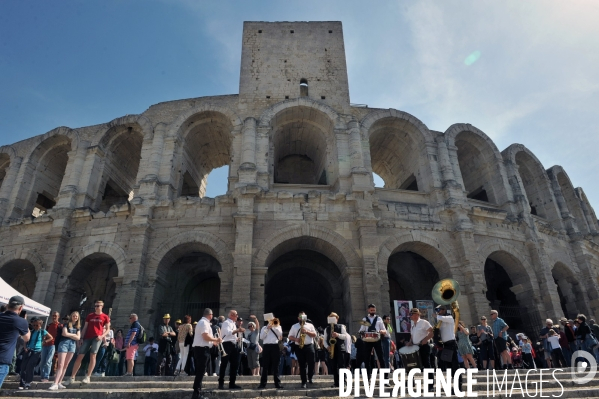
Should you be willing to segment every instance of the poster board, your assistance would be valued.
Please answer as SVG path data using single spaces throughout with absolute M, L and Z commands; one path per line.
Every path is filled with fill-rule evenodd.
M 431 300 L 416 300 L 416 306 L 420 311 L 420 318 L 426 320 L 433 326 L 437 323 L 436 319 L 436 315 L 434 311 L 434 302 Z
M 411 325 L 410 321 L 409 312 L 412 307 L 412 301 L 400 300 L 394 300 L 394 307 L 396 322 L 396 333 L 411 333 Z

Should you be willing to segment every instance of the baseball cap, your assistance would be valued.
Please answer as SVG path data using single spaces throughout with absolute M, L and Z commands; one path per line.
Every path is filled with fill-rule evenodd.
M 22 296 L 19 296 L 18 295 L 11 297 L 9 300 L 9 306 L 17 306 L 24 305 L 24 300 Z

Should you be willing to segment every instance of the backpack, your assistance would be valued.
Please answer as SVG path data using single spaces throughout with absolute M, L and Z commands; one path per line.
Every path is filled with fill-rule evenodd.
M 139 344 L 143 344 L 147 342 L 147 335 L 145 330 L 142 325 L 138 323 L 140 327 L 140 330 L 138 335 L 136 338 L 137 343 Z

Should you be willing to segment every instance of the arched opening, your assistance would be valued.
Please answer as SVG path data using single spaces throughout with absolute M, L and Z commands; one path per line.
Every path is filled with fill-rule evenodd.
M 96 198 L 95 209 L 106 212 L 113 206 L 117 206 L 126 204 L 134 197 L 134 191 L 137 187 L 137 175 L 141 159 L 141 152 L 143 141 L 143 135 L 139 126 L 119 126 L 113 128 L 107 132 L 99 144 L 105 151 L 105 157 L 103 165 L 102 178 L 99 184 L 99 191 Z
M 567 175 L 563 172 L 559 172 L 557 175 L 557 180 L 561 191 L 571 215 L 575 218 L 575 222 L 580 232 L 587 234 L 589 231 L 588 225 L 586 219 L 582 210 L 580 201 L 575 192 L 572 184 Z
M 457 150 L 458 161 L 465 190 L 468 198 L 497 204 L 498 200 L 496 187 L 500 187 L 501 177 L 498 171 L 496 157 L 493 150 L 488 143 L 483 140 L 479 135 L 466 131 L 460 133 L 456 136 L 455 143 Z
M 229 166 L 222 166 L 211 171 L 207 178 L 207 186 L 205 196 L 213 198 L 220 195 L 225 195 L 227 192 L 228 186 Z
M 391 301 L 390 309 L 393 309 L 393 300 L 431 300 L 432 287 L 440 280 L 439 274 L 432 263 L 417 253 L 406 251 L 404 252 L 397 252 L 389 257 L 387 270 L 389 282 L 389 297 Z
M 291 251 L 280 256 L 272 262 L 268 269 L 265 282 L 265 311 L 274 313 L 281 321 L 282 327 L 286 332 L 297 320 L 297 314 L 301 311 L 305 311 L 308 317 L 316 327 L 326 325 L 326 318 L 329 313 L 334 311 L 342 317 L 346 314 L 343 298 L 343 280 L 338 268 L 333 261 L 321 253 L 311 250 L 300 249 Z
M 424 150 L 422 133 L 413 125 L 402 119 L 389 117 L 380 120 L 374 123 L 369 131 L 370 157 L 373 172 L 380 176 L 384 182 L 384 188 L 391 189 L 401 189 L 413 191 L 424 191 L 429 184 L 423 161 L 427 159 L 427 155 Z
M 379 188 L 383 188 L 385 187 L 385 183 L 383 179 L 377 174 L 373 172 L 372 174 L 373 178 L 374 186 Z
M 300 81 L 300 97 L 308 97 L 308 83 L 307 79 L 303 78 Z
M 515 158 L 518 169 L 526 194 L 530 208 L 530 213 L 544 218 L 548 217 L 547 207 L 556 205 L 552 201 L 551 193 L 545 173 L 544 169 L 538 166 L 533 158 L 523 150 L 516 154 Z
M 68 154 L 71 150 L 71 141 L 67 136 L 57 135 L 49 138 L 42 142 L 34 151 L 27 166 L 32 171 L 33 181 L 26 205 L 24 209 L 24 215 L 32 215 L 36 217 L 46 213 L 49 209 L 53 208 L 56 203 L 65 173 L 68 160 Z
M 231 149 L 232 141 L 231 137 L 232 125 L 229 119 L 221 113 L 210 111 L 206 111 L 194 115 L 184 122 L 185 131 L 183 135 L 184 140 L 180 148 L 180 176 L 178 184 L 178 196 L 197 197 L 204 197 L 206 193 L 209 174 L 215 169 L 231 165 Z
M 36 280 L 36 271 L 34 266 L 30 261 L 22 259 L 14 260 L 7 263 L 0 268 L 0 278 L 1 278 L 12 287 L 21 293 L 28 297 L 32 296 L 35 288 Z
M 67 287 L 62 306 L 63 314 L 76 310 L 80 312 L 83 318 L 91 312 L 94 312 L 94 302 L 101 299 L 104 303 L 104 312 L 107 313 L 112 306 L 116 295 L 116 285 L 114 278 L 118 276 L 118 268 L 116 262 L 111 256 L 104 253 L 95 253 L 87 256 L 78 262 L 68 277 Z
M 565 265 L 560 262 L 556 263 L 552 269 L 552 276 L 556 285 L 561 307 L 565 317 L 574 319 L 578 313 L 586 313 L 587 311 L 586 302 L 580 286 L 572 271 Z
M 499 311 L 499 317 L 503 318 L 510 327 L 510 331 L 514 332 L 523 331 L 529 334 L 537 333 L 538 326 L 541 325 L 541 319 L 535 307 L 535 300 L 530 279 L 524 267 L 512 255 L 502 251 L 493 252 L 486 260 L 484 267 L 485 280 L 487 287 L 486 296 L 491 308 Z
M 197 243 L 189 243 L 180 245 L 170 250 L 160 263 L 157 273 L 157 284 L 154 295 L 157 300 L 155 318 L 156 327 L 162 323 L 162 314 L 169 313 L 173 319 L 181 318 L 186 315 L 192 316 L 193 320 L 198 320 L 203 316 L 202 311 L 207 307 L 211 308 L 216 315 L 219 311 L 220 303 L 221 282 L 219 274 L 222 270 L 220 262 L 212 255 L 213 251 L 204 245 Z
M 10 165 L 10 159 L 8 155 L 4 153 L 0 153 L 0 190 L 2 187 L 2 185 L 6 177 L 7 172 Z
M 330 119 L 323 113 L 307 107 L 300 106 L 284 109 L 272 119 L 274 155 L 273 161 L 274 171 L 274 183 L 295 184 L 315 184 L 325 185 L 331 183 L 331 170 L 327 168 L 327 143 L 326 138 L 331 136 L 333 125 Z

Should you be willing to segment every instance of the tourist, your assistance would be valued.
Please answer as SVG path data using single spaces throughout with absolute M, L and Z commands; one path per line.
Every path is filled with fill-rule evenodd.
M 40 370 L 41 382 L 48 382 L 52 366 L 55 350 L 55 338 L 50 341 L 46 341 L 43 343 L 41 355 L 40 366 Z M 51 317 L 52 321 L 47 325 L 46 329 L 52 337 L 58 337 L 58 332 L 63 328 L 59 321 L 60 316 L 59 312 L 55 311 L 51 313 Z
M 457 334 L 456 332 L 458 341 L 457 342 L 458 352 L 462 358 L 466 369 L 471 368 L 469 367 L 475 368 L 477 367 L 476 363 L 473 357 L 474 352 L 469 338 L 468 331 L 464 325 L 463 321 L 459 321 Z
M 93 376 L 104 377 L 106 370 L 110 346 L 114 339 L 114 334 L 111 328 L 102 340 L 102 344 L 100 347 L 97 357 L 96 366 L 94 370 Z
M 23 308 L 24 300 L 21 296 L 12 296 L 9 300 L 6 306 L 6 310 L 0 314 L 0 389 L 4 380 L 9 373 L 13 361 L 17 340 L 20 336 L 24 342 L 29 341 L 31 335 L 27 321 L 19 316 Z
M 170 314 L 166 313 L 163 317 L 163 324 L 160 325 L 158 331 L 159 340 L 158 345 L 159 345 L 157 365 L 157 376 L 165 375 L 169 376 L 172 375 L 171 364 L 174 351 L 174 338 L 176 334 L 171 326 L 169 325 L 170 321 Z
M 34 375 L 34 369 L 37 365 L 41 357 L 42 348 L 42 344 L 53 340 L 52 335 L 42 328 L 43 324 L 43 320 L 34 317 L 31 321 L 33 327 L 33 331 L 31 335 L 31 339 L 27 342 L 24 353 L 22 354 L 23 358 L 21 365 L 20 377 L 21 377 L 19 389 L 29 389 Z
M 511 359 L 510 354 L 507 348 L 507 340 L 508 336 L 507 331 L 509 327 L 502 318 L 498 317 L 498 310 L 492 310 L 491 313 L 492 322 L 491 326 L 493 333 L 496 348 L 501 358 L 504 369 L 512 369 Z
M 90 352 L 89 363 L 86 375 L 81 382 L 85 384 L 90 383 L 90 377 L 96 363 L 96 357 L 101 345 L 103 339 L 110 329 L 110 319 L 107 314 L 102 313 L 104 302 L 100 300 L 94 303 L 95 312 L 87 315 L 84 326 L 82 330 L 82 341 L 72 372 L 70 379 L 64 382 L 65 385 L 75 382 L 75 377 L 87 352 Z
M 154 376 L 156 372 L 156 368 L 158 356 L 158 344 L 155 343 L 154 337 L 150 337 L 147 345 L 143 349 L 145 353 L 144 368 L 144 376 Z
M 54 383 L 49 389 L 52 390 L 65 389 L 66 387 L 62 383 L 66 370 L 76 351 L 76 344 L 80 339 L 80 317 L 79 312 L 75 311 L 70 314 L 67 322 L 62 326 L 61 337 L 57 350 L 58 354 L 57 364 Z
M 549 336 L 549 332 L 554 330 L 553 323 L 551 319 L 546 319 L 545 327 L 541 329 L 539 333 L 544 350 L 544 358 L 548 368 L 552 368 L 552 349 L 547 340 Z
M 259 376 L 260 367 L 259 358 L 259 330 L 258 332 L 259 325 L 256 317 L 252 315 L 249 319 L 253 320 L 248 323 L 248 328 L 249 332 L 247 336 L 247 339 L 249 342 L 247 358 L 248 360 L 248 367 L 250 368 L 252 376 Z
M 522 346 L 521 346 L 524 365 L 527 369 L 536 369 L 536 367 L 533 356 L 532 352 L 533 352 L 532 344 L 530 339 L 524 336 L 522 340 L 523 340 Z
M 560 367 L 562 368 L 567 367 L 566 363 L 561 347 L 559 343 L 559 334 L 552 328 L 548 333 L 547 341 L 551 349 L 551 353 L 553 362 L 552 363 L 556 368 Z
M 325 347 L 324 342 L 324 337 L 319 335 L 318 339 L 314 339 L 315 345 L 315 356 L 316 360 L 315 365 L 315 371 L 314 371 L 316 375 L 328 375 L 327 360 L 328 351 Z
M 491 327 L 487 323 L 487 319 L 484 315 L 480 318 L 481 324 L 477 326 L 477 335 L 480 341 L 479 346 L 480 350 L 479 357 L 482 363 L 482 368 L 487 370 L 487 365 L 489 365 L 491 370 L 495 368 L 495 362 L 494 339 L 493 333 Z
M 219 372 L 221 358 L 221 354 L 219 348 L 214 345 L 210 350 L 210 371 L 209 373 L 213 376 L 217 376 Z M 214 318 L 210 321 L 211 325 L 210 326 L 212 330 L 213 336 L 220 336 L 220 329 L 218 326 L 218 320 Z
M 124 376 L 133 376 L 133 369 L 138 347 L 139 346 L 137 340 L 141 331 L 141 326 L 138 321 L 138 316 L 134 313 L 130 315 L 129 320 L 131 324 L 130 328 L 125 339 L 126 359 L 127 370 Z
M 191 323 L 191 316 L 185 315 L 183 319 L 185 322 L 178 327 L 177 338 L 179 349 L 179 358 L 175 368 L 175 375 L 184 374 L 182 375 L 187 375 L 184 370 L 187 361 L 190 345 L 189 346 L 190 337 L 192 341 L 193 333 L 193 329 Z
M 578 314 L 576 320 L 578 323 L 578 327 L 576 331 L 576 335 L 579 340 L 581 344 L 581 349 L 585 350 L 594 356 L 594 347 L 598 344 L 597 340 L 593 336 L 591 330 L 589 326 L 586 322 L 586 316 L 583 314 Z
M 118 329 L 116 332 L 115 341 L 115 348 L 119 354 L 119 362 L 117 368 L 117 375 L 120 376 L 124 375 L 123 369 L 125 361 L 125 357 L 124 338 L 122 329 Z

